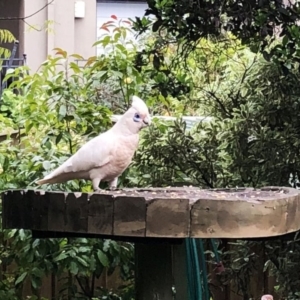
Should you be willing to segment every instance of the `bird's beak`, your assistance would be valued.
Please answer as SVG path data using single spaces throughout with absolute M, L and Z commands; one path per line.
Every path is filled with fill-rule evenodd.
M 143 126 L 145 127 L 150 125 L 151 124 L 151 120 L 150 116 L 146 117 L 145 117 L 143 121 Z

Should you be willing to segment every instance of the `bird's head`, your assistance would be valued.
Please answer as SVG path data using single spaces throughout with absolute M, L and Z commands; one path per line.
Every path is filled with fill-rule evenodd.
M 133 125 L 138 127 L 139 129 L 143 129 L 142 128 L 150 125 L 151 123 L 151 119 L 148 108 L 143 100 L 136 96 L 133 96 L 132 99 L 132 105 L 130 109 L 131 109 L 133 115 L 132 120 L 134 122 Z
M 132 105 L 119 120 L 115 125 L 115 129 L 119 132 L 123 134 L 134 134 L 138 133 L 141 129 L 150 125 L 151 123 L 151 119 L 148 108 L 144 101 L 138 97 L 133 95 L 132 100 Z

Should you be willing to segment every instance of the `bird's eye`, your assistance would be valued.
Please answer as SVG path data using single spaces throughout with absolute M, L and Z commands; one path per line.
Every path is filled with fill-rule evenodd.
M 138 123 L 142 121 L 140 120 L 142 120 L 140 115 L 137 113 L 135 113 L 133 119 L 133 121 Z

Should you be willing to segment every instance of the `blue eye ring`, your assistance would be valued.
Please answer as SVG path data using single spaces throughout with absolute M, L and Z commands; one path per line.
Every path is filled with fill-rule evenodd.
M 141 121 L 140 116 L 138 113 L 135 113 L 133 120 L 135 122 L 140 122 Z

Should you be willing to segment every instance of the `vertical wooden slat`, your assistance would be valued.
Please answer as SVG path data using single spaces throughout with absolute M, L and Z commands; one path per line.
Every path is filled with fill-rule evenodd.
M 49 202 L 48 213 L 48 231 L 54 231 L 63 232 L 65 228 L 65 221 L 66 205 L 65 201 L 67 196 L 63 193 L 56 192 L 46 193 L 46 197 Z
M 69 193 L 66 199 L 66 210 L 65 221 L 66 219 L 64 230 L 67 232 L 78 232 L 87 233 L 88 231 L 88 215 L 89 209 L 88 207 L 89 203 L 87 200 L 87 194 L 75 193 Z
M 14 191 L 8 191 L 3 194 L 3 202 L 4 210 L 5 214 L 2 215 L 3 221 L 3 228 L 8 229 L 12 229 L 16 228 L 21 229 L 29 229 L 31 224 L 30 225 L 32 216 L 28 202 L 24 196 L 25 192 L 23 191 L 16 190 Z
M 172 258 L 173 276 L 175 291 L 176 291 L 175 298 L 177 300 L 188 299 L 188 286 L 187 275 L 186 254 L 186 249 L 185 244 L 183 239 L 181 244 L 172 245 Z
M 135 276 L 136 296 L 136 300 L 152 300 L 156 299 L 169 300 L 173 300 L 172 289 L 172 246 L 169 244 L 145 244 L 137 243 L 135 246 Z
M 32 227 L 29 229 L 36 230 L 48 230 L 48 221 L 47 214 L 49 206 L 49 202 L 42 191 L 27 191 L 26 196 L 26 200 L 27 198 L 30 202 L 32 206 Z

